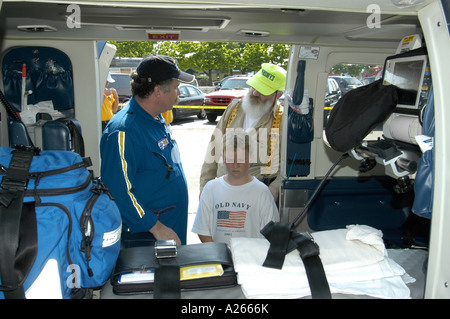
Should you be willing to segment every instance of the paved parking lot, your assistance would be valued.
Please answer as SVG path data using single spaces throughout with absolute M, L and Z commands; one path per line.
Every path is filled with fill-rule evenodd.
M 216 123 L 211 123 L 206 120 L 199 120 L 195 115 L 175 122 L 171 124 L 173 136 L 177 142 L 179 147 L 182 163 L 188 184 L 189 188 L 189 210 L 187 243 L 191 244 L 200 242 L 196 234 L 191 233 L 192 224 L 197 210 L 199 198 L 199 181 L 200 173 L 208 143 L 214 130 Z

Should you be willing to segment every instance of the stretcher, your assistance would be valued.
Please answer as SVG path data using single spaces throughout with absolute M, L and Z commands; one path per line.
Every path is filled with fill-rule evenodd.
M 424 249 L 410 249 L 387 249 L 387 255 L 396 263 L 403 268 L 408 275 L 415 280 L 411 280 L 406 285 L 410 293 L 408 298 L 415 299 L 424 299 L 424 294 L 428 252 Z M 194 290 L 181 292 L 181 299 L 242 299 L 247 298 L 240 284 L 236 286 L 218 289 Z M 153 293 L 145 293 L 129 295 L 118 295 L 114 294 L 112 285 L 109 281 L 100 291 L 100 299 L 154 299 Z M 375 297 L 362 294 L 335 293 L 332 288 L 332 299 L 366 299 Z M 310 299 L 312 295 L 306 295 L 300 298 L 306 299 Z M 267 291 L 271 289 L 267 287 Z

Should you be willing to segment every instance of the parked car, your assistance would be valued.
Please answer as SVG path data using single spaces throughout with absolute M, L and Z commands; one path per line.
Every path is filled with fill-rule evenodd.
M 119 103 L 125 103 L 132 97 L 130 84 L 131 80 L 130 75 L 126 73 L 111 73 L 112 78 L 116 81 L 112 83 L 109 83 L 108 87 L 111 88 L 115 88 L 118 94 L 119 98 Z
M 332 78 L 328 78 L 327 89 L 326 95 L 325 98 L 325 106 L 329 107 L 333 107 L 342 96 L 343 94 L 336 80 Z
M 193 115 L 197 115 L 198 119 L 206 119 L 205 109 L 191 108 L 189 107 L 185 108 L 182 106 L 203 106 L 204 104 L 205 94 L 199 89 L 195 86 L 188 84 L 179 84 L 179 90 L 180 92 L 178 105 L 174 106 L 173 111 L 173 119 L 177 120 L 181 118 Z
M 324 126 L 325 126 L 328 120 L 329 115 L 331 111 L 343 94 L 337 82 L 334 78 L 330 77 L 329 77 L 327 81 L 327 91 L 325 96 L 324 109 Z
M 227 80 L 231 78 L 243 77 L 248 79 L 248 76 L 246 75 L 230 75 L 225 77 L 220 81 L 213 82 L 214 87 L 215 85 L 215 90 L 220 90 Z
M 204 105 L 205 94 L 199 89 L 196 86 L 188 84 L 180 84 L 179 87 L 180 93 L 178 105 L 173 110 L 173 119 L 177 120 L 184 117 L 195 115 L 200 119 L 205 119 L 206 115 L 204 109 L 192 108 L 184 108 L 180 106 L 200 106 Z M 121 73 L 111 73 L 112 78 L 116 81 L 114 83 L 110 83 L 108 87 L 112 87 L 117 90 L 119 97 L 119 103 L 124 104 L 128 102 L 132 95 L 131 91 L 130 82 L 131 80 L 129 74 Z
M 332 78 L 336 80 L 342 92 L 342 94 L 344 94 L 353 89 L 364 85 L 362 82 L 355 78 L 350 76 L 329 76 Z
M 246 93 L 249 87 L 246 83 L 249 78 L 248 76 L 235 76 L 229 77 L 223 81 L 220 90 L 207 94 L 205 98 L 205 106 L 220 106 L 225 107 L 229 105 L 232 100 L 242 98 Z M 225 109 L 205 109 L 206 116 L 210 122 L 214 122 L 217 118 L 217 117 L 222 115 Z
M 375 81 L 376 80 L 376 76 L 369 76 L 371 77 L 366 77 L 361 80 L 361 82 L 365 85 L 367 85 Z

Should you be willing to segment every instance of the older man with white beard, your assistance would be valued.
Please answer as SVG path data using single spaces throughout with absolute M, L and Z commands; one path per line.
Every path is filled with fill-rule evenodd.
M 246 130 L 252 138 L 250 147 L 254 149 L 253 153 L 257 154 L 251 161 L 249 173 L 257 178 L 268 186 L 275 200 L 277 200 L 281 183 L 280 171 L 281 121 L 283 109 L 278 103 L 278 99 L 284 92 L 286 80 L 286 70 L 276 65 L 263 62 L 261 70 L 246 82 L 250 87 L 248 92 L 242 99 L 232 102 L 227 108 L 217 125 L 209 143 L 204 163 L 202 167 L 200 179 L 200 193 L 208 181 L 226 174 L 225 166 L 222 160 L 222 138 L 226 130 Z

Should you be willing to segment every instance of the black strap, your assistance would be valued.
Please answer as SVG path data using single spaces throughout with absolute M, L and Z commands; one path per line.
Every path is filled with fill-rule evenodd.
M 280 223 L 275 223 L 271 222 L 261 231 L 263 234 L 268 239 L 271 244 L 269 248 L 268 254 L 263 266 L 271 268 L 280 269 L 282 268 L 290 239 L 290 229 L 289 225 L 284 224 Z
M 12 156 L 7 174 L 3 179 L 1 185 L 2 190 L 0 192 L 0 204 L 7 208 L 11 203 L 18 195 L 26 190 L 28 181 L 28 174 L 33 157 L 39 151 L 36 149 L 22 146 L 18 146 L 12 152 Z
M 23 123 L 20 117 L 17 113 L 13 106 L 12 106 L 6 98 L 2 91 L 0 89 L 0 102 L 4 105 L 5 109 L 7 112 L 12 121 L 18 122 L 22 122 Z M 28 142 L 30 146 L 34 147 L 33 141 L 32 141 L 30 137 L 27 129 L 25 129 L 26 136 L 27 142 Z M 25 128 L 25 123 L 24 126 Z
M 0 274 L 2 282 L 1 289 L 4 293 L 6 298 L 25 298 L 23 283 L 34 262 L 37 251 L 37 237 L 36 218 L 34 208 L 34 204 L 23 205 L 24 193 L 27 187 L 28 179 L 28 172 L 34 155 L 38 153 L 38 149 L 26 147 L 17 147 L 13 152 L 7 175 L 2 180 L 0 194 Z M 22 240 L 23 234 L 27 235 Z M 28 227 L 30 227 L 30 233 L 28 233 Z M 21 246 L 19 246 L 19 237 Z
M 95 230 L 94 223 L 92 217 L 92 211 L 96 202 L 100 197 L 102 193 L 106 193 L 112 200 L 114 199 L 112 195 L 106 186 L 106 185 L 101 182 L 99 178 L 95 178 L 97 179 L 92 179 L 93 185 L 90 190 L 93 194 L 89 199 L 85 206 L 79 221 L 80 227 L 82 234 L 82 239 L 81 244 L 80 251 L 84 253 L 87 266 L 87 271 L 90 278 L 94 275 L 92 268 L 90 267 L 91 253 L 93 246 L 92 242 L 95 235 Z
M 82 135 L 79 129 L 75 123 L 70 119 L 61 119 L 57 121 L 59 121 L 68 127 L 70 133 L 71 139 L 71 144 L 73 151 L 79 154 L 83 157 L 85 156 L 85 149 L 84 140 Z
M 261 232 L 270 242 L 270 247 L 263 266 L 272 268 L 281 269 L 283 265 L 286 254 L 297 248 L 304 264 L 311 292 L 312 298 L 325 299 L 330 299 L 331 295 L 327 279 L 321 260 L 319 256 L 320 252 L 318 245 L 314 241 L 312 236 L 308 233 L 303 233 L 292 231 L 292 225 L 270 222 L 265 226 Z
M 155 257 L 158 265 L 155 269 L 154 280 L 154 299 L 180 299 L 180 268 L 177 259 L 177 248 L 175 240 L 157 240 L 154 247 Z
M 94 275 L 92 268 L 90 266 L 91 254 L 92 246 L 93 248 L 92 242 L 95 234 L 94 224 L 92 218 L 92 211 L 93 207 L 100 196 L 100 191 L 94 186 L 91 190 L 93 193 L 86 204 L 79 221 L 82 234 L 82 239 L 81 244 L 80 251 L 84 253 L 85 258 L 86 262 L 88 275 L 91 277 Z
M 161 258 L 157 259 L 160 266 L 155 269 L 154 284 L 154 299 L 179 299 L 181 294 L 180 291 L 180 268 L 176 259 L 176 257 L 172 258 Z
M 8 114 L 13 121 L 21 121 L 21 119 L 16 110 L 14 109 L 6 98 L 2 91 L 0 89 L 0 100 L 4 106 Z
M 319 255 L 318 246 L 316 257 L 315 255 L 313 247 L 307 241 L 298 239 L 299 233 L 294 231 L 295 225 L 310 207 L 312 202 L 316 198 L 327 179 L 330 174 L 339 163 L 344 159 L 350 156 L 347 152 L 335 161 L 322 180 L 312 195 L 308 200 L 305 206 L 290 224 L 282 227 L 270 221 L 260 232 L 270 241 L 270 247 L 265 261 L 263 265 L 269 267 L 281 269 L 284 261 L 285 256 L 280 256 L 280 252 L 287 246 L 286 254 L 294 250 L 298 249 L 304 263 L 313 297 L 322 298 L 327 298 L 331 297 L 328 284 Z M 272 236 L 272 231 L 275 229 L 277 236 Z M 299 69 L 303 67 L 299 62 Z M 310 240 L 313 237 L 307 236 Z
M 295 246 L 299 252 L 305 267 L 306 272 L 311 292 L 312 298 L 317 299 L 331 299 L 331 294 L 323 265 L 319 256 L 320 252 L 319 247 L 310 234 L 307 233 L 291 232 L 291 241 L 295 242 Z
M 306 61 L 304 60 L 300 60 L 299 62 L 298 60 L 297 73 L 296 81 L 295 83 L 293 97 L 293 104 L 298 105 L 300 105 L 302 102 L 304 94 L 304 84 Z
M 0 269 L 1 278 L 3 280 L 0 291 L 4 291 L 5 298 L 12 299 L 23 299 L 25 295 L 22 286 L 30 271 L 35 261 L 37 254 L 37 223 L 34 202 L 23 203 L 22 214 L 20 219 L 19 234 L 20 241 L 15 256 L 13 256 L 13 250 L 4 249 L 3 246 L 10 247 L 11 243 L 7 242 L 12 237 L 7 234 L 11 231 L 8 222 L 4 220 L 4 216 L 11 217 L 19 214 L 3 214 L 4 211 L 0 205 L 0 213 L 1 217 L 0 226 L 0 267 L 5 267 Z M 6 273 L 6 282 L 3 278 L 3 273 Z M 12 278 L 9 282 L 8 283 L 8 278 Z M 6 263 L 2 263 L 3 259 Z

